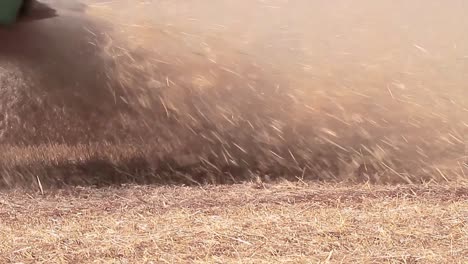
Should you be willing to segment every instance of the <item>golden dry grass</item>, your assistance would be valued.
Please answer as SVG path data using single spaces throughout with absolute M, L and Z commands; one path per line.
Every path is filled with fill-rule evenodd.
M 468 167 L 463 156 L 453 160 L 448 159 L 445 163 L 428 164 L 423 168 L 426 172 L 419 174 L 399 174 L 394 169 L 387 167 L 380 171 L 372 167 L 372 160 L 358 164 L 359 168 L 352 165 L 338 167 L 335 175 L 330 175 L 330 169 L 340 162 L 332 155 L 323 157 L 330 165 L 319 159 L 308 160 L 316 169 L 321 170 L 323 174 L 312 171 L 307 166 L 300 170 L 287 170 L 288 163 L 278 164 L 272 162 L 267 171 L 262 171 L 257 168 L 246 165 L 242 166 L 220 166 L 218 161 L 205 159 L 192 153 L 180 153 L 176 155 L 164 155 L 154 144 L 135 144 L 94 143 L 73 145 L 55 144 L 28 146 L 0 145 L 0 188 L 8 188 L 23 187 L 37 189 L 39 184 L 48 189 L 69 186 L 100 186 L 119 185 L 128 183 L 141 184 L 176 184 L 180 185 L 231 184 L 261 180 L 267 182 L 272 182 L 280 179 L 306 181 L 316 181 L 358 183 L 368 182 L 376 184 L 419 183 L 455 183 L 467 181 Z M 262 166 L 268 166 L 266 162 Z
M 467 263 L 468 257 L 468 185 L 423 185 L 389 187 L 364 185 L 331 185 L 282 183 L 277 185 L 256 184 L 210 187 L 136 187 L 95 189 L 77 188 L 48 192 L 43 196 L 37 193 L 19 190 L 3 193 L 0 199 L 0 262 L 5 263 Z

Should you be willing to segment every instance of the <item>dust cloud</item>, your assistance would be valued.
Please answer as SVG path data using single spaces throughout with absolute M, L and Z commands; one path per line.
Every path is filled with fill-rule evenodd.
M 168 0 L 154 1 L 50 1 L 43 1 L 59 13 L 55 18 L 21 23 L 11 28 L 0 30 L 0 91 L 1 95 L 0 138 L 2 144 L 28 146 L 93 144 L 130 145 L 138 148 L 156 175 L 163 169 L 172 173 L 196 176 L 195 182 L 230 182 L 253 177 L 388 182 L 412 182 L 466 178 L 466 144 L 468 132 L 468 20 L 465 16 L 468 6 L 464 1 L 302 1 L 271 0 L 257 1 L 238 0 L 207 1 Z

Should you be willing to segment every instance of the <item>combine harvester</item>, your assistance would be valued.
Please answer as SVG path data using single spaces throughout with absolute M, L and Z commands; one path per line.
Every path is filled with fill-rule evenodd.
M 31 6 L 33 2 L 32 0 L 1 0 L 0 3 L 0 24 L 3 25 L 9 25 L 15 23 L 21 15 L 25 13 Z
M 35 0 L 0 0 L 0 26 L 5 26 L 12 25 L 20 21 L 32 21 L 50 18 L 57 16 L 56 10 L 50 7 L 46 4 L 39 2 Z

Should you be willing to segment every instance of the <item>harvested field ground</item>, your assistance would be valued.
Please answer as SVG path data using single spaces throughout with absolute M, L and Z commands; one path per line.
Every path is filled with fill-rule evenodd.
M 468 185 L 424 185 L 390 186 L 309 184 L 280 183 L 275 185 L 255 184 L 209 187 L 150 187 L 132 186 L 99 189 L 77 188 L 48 192 L 44 195 L 17 190 L 4 193 L 0 199 L 0 262 L 5 263 L 219 263 L 468 263 Z

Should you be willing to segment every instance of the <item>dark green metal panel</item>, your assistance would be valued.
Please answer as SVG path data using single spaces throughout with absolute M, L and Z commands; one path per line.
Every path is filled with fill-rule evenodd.
M 23 0 L 0 0 L 0 24 L 11 24 L 15 22 L 19 13 L 20 10 L 23 3 Z

